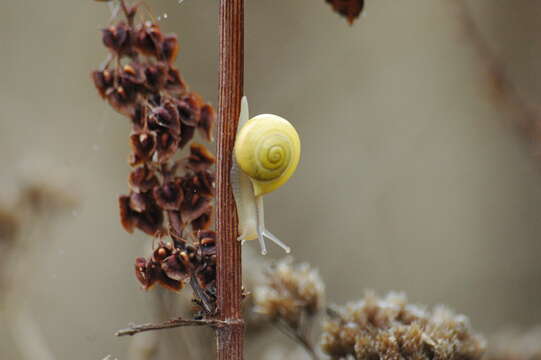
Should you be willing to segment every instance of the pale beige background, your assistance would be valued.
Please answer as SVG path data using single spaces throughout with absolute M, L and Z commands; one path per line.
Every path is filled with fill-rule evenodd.
M 525 326 L 541 322 L 541 221 L 541 165 L 533 159 L 531 150 L 512 126 L 514 113 L 490 101 L 481 62 L 463 35 L 451 0 L 368 0 L 366 15 L 351 28 L 321 0 L 248 0 L 246 8 L 246 90 L 253 112 L 273 112 L 289 118 L 297 127 L 303 141 L 303 156 L 297 174 L 282 190 L 268 196 L 266 215 L 270 229 L 293 246 L 295 257 L 318 266 L 327 284 L 329 297 L 339 303 L 360 297 L 365 289 L 406 291 L 412 301 L 428 304 L 445 303 L 470 316 L 475 327 L 488 333 L 512 323 Z M 62 1 L 3 0 L 0 4 L 0 140 L 1 182 L 11 183 L 19 176 L 21 165 L 35 162 L 44 175 L 61 172 L 80 196 L 81 207 L 53 225 L 45 237 L 34 236 L 40 250 L 32 264 L 27 300 L 57 359 L 102 360 L 108 353 L 123 360 L 130 340 L 113 338 L 114 331 L 130 322 L 151 320 L 151 297 L 140 290 L 133 276 L 132 263 L 148 239 L 144 235 L 129 236 L 117 223 L 116 194 L 127 191 L 128 122 L 99 99 L 88 76 L 106 56 L 97 31 L 108 23 L 108 6 L 88 0 Z M 529 0 L 474 0 L 474 12 L 492 46 L 499 52 L 524 96 L 536 103 L 541 94 L 540 63 L 541 3 Z M 191 87 L 217 104 L 217 0 L 147 1 L 162 19 L 163 30 L 177 32 L 182 45 L 178 63 Z M 5 328 L 0 326 L 0 359 L 19 359 Z M 272 248 L 271 258 L 283 255 L 278 248 Z M 3 196 L 9 198 L 10 187 L 6 184 Z

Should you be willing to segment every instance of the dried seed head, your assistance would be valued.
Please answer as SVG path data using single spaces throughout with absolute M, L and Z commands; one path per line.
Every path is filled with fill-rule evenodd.
M 173 94 L 178 95 L 184 93 L 186 90 L 186 85 L 183 80 L 178 70 L 174 68 L 170 67 L 167 72 L 166 77 L 165 89 Z
M 178 148 L 179 137 L 173 132 L 163 128 L 156 131 L 157 137 L 157 155 L 158 153 L 157 161 L 160 163 L 164 163 L 168 161 L 176 152 Z
M 165 260 L 165 259 L 173 254 L 174 250 L 172 245 L 167 243 L 160 241 L 158 247 L 154 250 L 152 259 L 157 262 L 161 262 Z
M 194 171 L 198 172 L 206 170 L 212 166 L 217 161 L 213 154 L 209 152 L 205 145 L 195 143 L 190 146 L 190 154 L 188 158 L 188 167 Z
M 216 115 L 213 107 L 207 104 L 206 104 L 201 108 L 200 119 L 198 123 L 198 128 L 202 135 L 207 141 L 213 141 L 212 132 L 212 128 L 214 123 L 216 119 Z
M 272 321 L 281 320 L 286 322 L 291 328 L 295 329 L 299 328 L 300 322 L 303 315 L 313 316 L 322 309 L 325 295 L 324 285 L 317 271 L 305 263 L 294 265 L 291 258 L 287 258 L 278 263 L 266 272 L 267 281 L 264 285 L 256 288 L 254 292 L 255 307 L 255 311 L 263 315 Z
M 137 28 L 135 38 L 135 45 L 139 51 L 146 55 L 152 56 L 156 58 L 160 58 L 162 53 L 162 48 L 163 36 L 160 30 L 158 25 L 146 22 Z
M 212 207 L 209 206 L 204 213 L 203 213 L 198 217 L 193 220 L 191 224 L 194 231 L 201 230 L 205 230 L 209 229 L 211 225 L 211 221 Z
M 132 193 L 128 196 L 123 195 L 119 197 L 119 204 L 121 223 L 127 232 L 132 233 L 135 227 L 149 235 L 160 236 L 164 233 L 162 225 L 163 223 L 163 212 L 154 202 L 153 198 L 145 194 Z
M 372 294 L 367 294 L 363 300 L 355 303 L 350 303 L 333 311 L 328 320 L 323 324 L 322 347 L 323 351 L 334 359 L 345 359 L 352 356 L 360 360 L 370 360 L 375 358 L 383 360 L 408 359 L 431 360 L 435 358 L 443 360 L 448 359 L 479 360 L 485 350 L 485 343 L 483 339 L 472 331 L 467 318 L 462 315 L 457 315 L 444 307 L 437 307 L 430 313 L 419 307 L 407 304 L 406 298 L 400 294 L 392 293 L 381 299 Z
M 162 262 L 161 266 L 167 276 L 172 279 L 179 281 L 184 281 L 189 278 L 190 274 L 190 269 L 186 267 L 186 265 L 180 258 L 178 253 L 176 253 L 169 257 Z
M 151 22 L 137 23 L 136 18 L 139 3 L 133 6 L 121 6 L 124 19 L 103 30 L 103 43 L 112 52 L 103 69 L 92 73 L 92 79 L 100 96 L 108 101 L 115 110 L 130 118 L 132 127 L 130 138 L 131 153 L 129 164 L 135 167 L 128 178 L 131 193 L 118 197 L 121 223 L 128 232 L 138 229 L 157 238 L 167 234 L 171 240 L 170 244 L 161 242 L 148 259 L 136 259 L 135 272 L 138 280 L 146 290 L 156 283 L 174 290 L 179 290 L 189 281 L 199 298 L 198 302 L 206 312 L 215 308 L 215 249 L 213 232 L 197 232 L 210 227 L 214 192 L 213 155 L 202 145 L 193 145 L 189 158 L 173 161 L 173 155 L 192 140 L 196 129 L 200 129 L 206 139 L 211 139 L 210 133 L 215 116 L 214 110 L 196 94 L 188 92 L 180 73 L 173 64 L 179 51 L 179 46 L 176 35 L 163 36 L 158 25 Z
M 162 269 L 160 263 L 153 260 L 152 259 L 146 260 L 143 258 L 137 258 L 135 264 L 135 273 L 138 280 L 146 291 L 149 289 L 156 283 L 158 283 L 164 287 L 174 291 L 180 291 L 184 286 L 183 282 L 175 280 L 167 276 L 165 272 Z
M 146 78 L 144 68 L 140 65 L 136 63 L 132 63 L 123 66 L 119 74 L 119 79 L 121 87 L 126 91 L 132 94 L 135 94 L 141 92 L 145 89 Z
M 110 92 L 114 85 L 114 77 L 111 71 L 107 70 L 101 71 L 93 71 L 91 74 L 95 86 L 100 96 L 105 99 L 108 92 Z
M 119 22 L 118 24 L 114 25 L 102 30 L 102 40 L 104 45 L 108 48 L 114 53 L 118 55 L 130 54 L 132 51 L 132 39 L 131 30 L 129 26 L 124 22 Z
M 164 37 L 162 46 L 163 54 L 164 59 L 169 63 L 173 63 L 176 59 L 177 56 L 180 49 L 177 39 L 177 36 L 174 34 L 169 34 Z
M 202 100 L 199 96 L 194 93 L 190 93 L 181 98 L 177 103 L 178 112 L 182 123 L 189 126 L 196 127 L 198 123 L 200 116 L 200 110 L 202 106 Z
M 490 339 L 490 348 L 485 360 L 537 360 L 541 359 L 541 325 L 532 329 L 525 331 L 519 331 L 515 329 L 511 329 L 497 334 Z
M 164 88 L 166 83 L 167 79 L 168 68 L 166 64 L 159 62 L 155 64 L 148 64 L 145 68 L 146 85 L 147 91 L 152 92 L 158 92 Z
M 157 107 L 152 111 L 151 118 L 156 124 L 162 127 L 171 131 L 176 135 L 180 135 L 180 123 L 179 114 L 177 108 L 173 103 L 169 102 L 165 102 L 163 106 Z
M 216 234 L 214 231 L 206 230 L 201 230 L 197 232 L 197 236 L 199 240 L 199 247 L 201 251 L 202 256 L 211 256 L 216 254 Z
M 155 187 L 159 185 L 155 172 L 150 170 L 147 166 L 139 166 L 131 172 L 128 178 L 128 182 L 131 190 L 137 193 L 141 193 L 150 191 Z
M 14 243 L 20 228 L 20 219 L 13 213 L 15 212 L 0 209 L 0 250 L 4 249 L 4 244 L 6 247 L 10 246 Z
M 179 148 L 182 149 L 192 140 L 195 133 L 196 128 L 188 125 L 186 125 L 183 123 L 181 123 L 181 134 L 179 144 Z
M 153 195 L 156 202 L 163 210 L 168 210 L 179 211 L 181 203 L 183 199 L 183 193 L 179 181 L 169 181 L 160 186 L 155 187 L 153 191 Z
M 109 104 L 117 111 L 122 114 L 126 116 L 130 116 L 133 114 L 135 106 L 136 106 L 135 102 L 137 98 L 137 89 L 132 87 L 126 88 L 120 85 L 115 87 L 109 88 L 106 94 Z

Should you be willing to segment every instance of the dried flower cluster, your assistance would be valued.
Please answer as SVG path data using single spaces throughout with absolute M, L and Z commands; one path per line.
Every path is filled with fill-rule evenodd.
M 511 330 L 503 332 L 490 339 L 491 346 L 485 360 L 541 360 L 541 325 L 528 331 L 522 332 Z
M 351 25 L 360 15 L 364 8 L 364 0 L 326 0 L 326 2 L 330 4 L 335 11 L 347 19 Z
M 19 219 L 15 216 L 11 212 L 6 210 L 0 209 L 0 249 L 2 250 L 9 247 L 13 244 L 19 230 L 20 225 L 19 223 Z M 5 251 L 1 252 L 5 254 Z
M 157 238 L 169 236 L 172 242 L 160 241 L 149 259 L 137 258 L 135 266 L 136 276 L 146 290 L 156 283 L 171 289 L 180 290 L 189 280 L 201 302 L 212 301 L 215 275 L 215 265 L 214 232 L 209 231 L 214 193 L 214 157 L 203 144 L 190 143 L 197 129 L 204 139 L 210 141 L 215 112 L 212 106 L 203 102 L 199 95 L 189 91 L 180 74 L 173 64 L 179 51 L 179 46 L 176 35 L 164 35 L 157 24 L 147 21 L 137 22 L 138 5 L 129 7 L 121 0 L 123 19 L 117 20 L 102 31 L 102 39 L 110 54 L 104 68 L 93 72 L 92 77 L 99 94 L 116 110 L 131 119 L 132 131 L 129 138 L 132 152 L 128 163 L 134 168 L 128 178 L 130 193 L 119 197 L 120 217 L 122 226 L 130 233 L 137 229 Z M 190 155 L 177 161 L 173 155 L 190 144 Z
M 286 323 L 288 327 L 295 330 L 301 328 L 303 319 L 314 315 L 323 308 L 325 294 L 324 285 L 317 271 L 305 263 L 294 265 L 291 258 L 286 258 L 273 266 L 266 273 L 267 280 L 265 284 L 256 288 L 254 293 L 255 307 L 255 311 L 263 315 L 272 321 L 282 321 Z
M 15 246 L 17 237 L 20 232 L 21 222 L 19 218 L 12 211 L 0 208 L 0 253 L 5 257 L 12 254 L 11 253 Z M 8 270 L 10 265 L 9 261 L 3 261 L 0 265 L 0 294 L 6 293 L 6 288 Z M 2 298 L 0 295 L 0 305 Z
M 431 359 L 477 360 L 482 357 L 486 344 L 481 337 L 473 333 L 465 316 L 455 314 L 443 307 L 436 307 L 433 312 L 428 312 L 418 306 L 407 304 L 407 300 L 403 295 L 392 293 L 381 299 L 370 293 L 361 301 L 348 304 L 331 312 L 330 317 L 323 325 L 322 346 L 323 351 L 334 359 L 345 359 L 352 357 L 358 360 L 370 360 Z

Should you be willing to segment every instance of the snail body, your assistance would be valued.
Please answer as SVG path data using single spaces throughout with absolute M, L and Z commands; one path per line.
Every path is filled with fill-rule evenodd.
M 276 115 L 268 114 L 258 115 L 249 120 L 249 112 L 247 99 L 243 96 L 237 135 L 235 143 L 233 164 L 231 172 L 232 186 L 238 213 L 240 241 L 259 239 L 262 255 L 267 253 L 265 237 L 277 244 L 289 253 L 291 249 L 265 228 L 264 217 L 263 196 L 277 189 L 286 183 L 295 171 L 300 159 L 300 141 L 297 131 L 288 121 Z

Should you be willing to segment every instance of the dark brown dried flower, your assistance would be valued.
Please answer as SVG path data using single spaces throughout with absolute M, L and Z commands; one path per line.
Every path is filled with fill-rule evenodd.
M 169 34 L 164 37 L 162 46 L 163 56 L 165 60 L 169 63 L 173 63 L 176 59 L 177 56 L 180 49 L 177 39 L 177 36 L 174 34 Z
M 208 288 L 215 285 L 216 279 L 216 254 L 208 257 L 204 262 L 202 267 L 197 273 L 197 279 L 203 288 Z
M 139 51 L 146 55 L 154 56 L 156 58 L 160 58 L 162 52 L 162 48 L 163 36 L 159 28 L 159 26 L 150 22 L 146 22 L 142 24 L 137 28 L 135 38 L 135 45 Z
M 256 312 L 265 316 L 271 321 L 283 321 L 292 329 L 299 329 L 303 316 L 310 316 L 314 315 L 321 310 L 324 302 L 325 292 L 324 285 L 317 271 L 305 263 L 294 265 L 291 258 L 287 258 L 275 264 L 266 274 L 267 281 L 264 285 L 256 288 L 254 292 L 255 310 Z
M 186 85 L 183 80 L 178 70 L 174 68 L 170 67 L 167 73 L 166 78 L 165 89 L 173 94 L 178 95 L 183 94 L 186 90 Z
M 159 62 L 155 64 L 150 64 L 146 66 L 145 71 L 145 75 L 147 80 L 146 83 L 147 90 L 151 92 L 159 92 L 163 88 L 164 88 L 167 81 L 168 72 L 168 68 L 166 64 Z
M 91 73 L 92 78 L 100 96 L 105 99 L 108 93 L 110 92 L 114 85 L 114 77 L 111 71 L 107 70 L 100 71 L 96 70 Z
M 179 255 L 180 254 L 176 253 L 168 258 L 161 264 L 162 268 L 168 277 L 175 280 L 180 281 L 185 281 L 190 277 L 190 273 L 191 267 L 189 269 L 186 264 Z
M 182 202 L 183 198 L 183 193 L 180 185 L 180 181 L 178 180 L 176 181 L 171 181 L 165 182 L 162 186 L 158 186 L 154 188 L 153 192 L 154 198 L 159 206 L 164 210 L 169 210 L 178 211 Z
M 179 113 L 176 106 L 172 102 L 167 102 L 162 106 L 154 108 L 151 115 L 151 119 L 157 124 L 162 127 L 170 130 L 174 135 L 180 135 L 180 124 Z
M 128 182 L 131 190 L 137 193 L 147 192 L 157 186 L 159 183 L 155 173 L 153 171 L 149 170 L 147 166 L 143 165 L 143 166 L 138 167 L 131 172 L 128 178 Z
M 190 204 L 194 204 L 198 201 L 199 197 L 203 197 L 209 199 L 213 197 L 214 193 L 214 174 L 208 171 L 202 171 L 184 176 L 182 180 L 182 187 L 184 190 L 186 198 Z
M 142 104 L 138 103 L 136 103 L 131 112 L 129 116 L 131 121 L 132 127 L 133 132 L 138 133 L 143 132 L 141 131 L 145 129 L 145 125 L 147 121 L 147 111 L 146 107 Z
M 129 163 L 133 166 L 146 163 L 151 161 L 153 157 L 155 152 L 158 148 L 158 141 L 156 133 L 144 130 L 137 132 L 133 133 L 130 137 L 130 143 L 132 150 L 132 157 Z
M 179 148 L 182 149 L 192 140 L 195 133 L 196 128 L 188 125 L 186 125 L 183 123 L 181 123 L 181 134 L 179 144 Z
M 153 202 L 152 197 L 142 194 L 133 193 L 129 196 L 123 195 L 119 197 L 119 206 L 121 223 L 125 230 L 130 233 L 136 228 L 150 235 L 157 236 L 161 236 L 163 233 L 163 211 Z
M 180 211 L 167 211 L 167 216 L 169 227 L 169 234 L 174 242 L 186 243 L 185 238 L 184 240 L 182 236 L 183 230 L 185 225 L 183 223 L 181 218 Z
M 162 163 L 168 161 L 176 152 L 178 148 L 178 136 L 172 132 L 164 129 L 156 130 L 157 136 L 157 151 L 158 155 L 157 162 Z
M 122 88 L 131 93 L 135 94 L 143 90 L 146 82 L 146 78 L 144 68 L 140 65 L 136 63 L 132 63 L 123 66 L 120 72 L 119 77 L 120 84 Z
M 364 0 L 325 0 L 332 6 L 334 10 L 347 19 L 350 24 L 354 22 L 356 18 L 358 18 L 362 11 L 364 7 Z
M 160 241 L 158 246 L 154 251 L 152 257 L 153 260 L 157 262 L 161 262 L 163 261 L 170 256 L 173 255 L 174 249 L 172 245 L 171 244 Z
M 122 21 L 117 24 L 102 30 L 102 38 L 103 44 L 113 52 L 119 55 L 130 54 L 132 50 L 131 48 L 132 44 L 132 40 L 131 29 L 125 22 Z
M 137 96 L 137 92 L 135 88 L 125 88 L 121 85 L 111 88 L 109 88 L 106 94 L 109 103 L 115 110 L 124 115 L 129 117 L 133 113 Z
M 200 110 L 202 106 L 202 101 L 200 97 L 194 93 L 189 93 L 181 98 L 177 103 L 178 112 L 182 123 L 189 126 L 196 127 L 198 123 L 200 115 Z
M 212 127 L 214 122 L 216 118 L 216 114 L 213 107 L 207 104 L 205 104 L 201 109 L 199 122 L 198 123 L 198 128 L 201 134 L 207 141 L 213 141 L 212 134 Z
M 206 170 L 212 166 L 217 161 L 213 154 L 209 152 L 205 145 L 195 143 L 190 146 L 190 154 L 188 158 L 188 165 L 190 169 L 197 172 Z
M 200 217 L 204 214 L 208 213 L 212 206 L 209 200 L 203 197 L 193 193 L 189 192 L 184 192 L 184 201 L 182 202 L 180 211 L 182 219 L 184 223 L 191 223 Z
M 159 263 L 151 259 L 147 260 L 143 258 L 137 258 L 135 262 L 135 273 L 137 278 L 142 285 L 145 290 L 150 289 L 156 282 L 163 286 L 171 290 L 176 291 L 181 290 L 184 286 L 183 282 L 172 279 L 168 277 L 162 269 Z
M 206 230 L 210 228 L 211 224 L 211 219 L 212 207 L 208 207 L 207 210 L 198 217 L 193 220 L 191 224 L 194 231 L 201 230 Z
M 479 360 L 485 351 L 485 341 L 472 331 L 467 318 L 462 315 L 457 315 L 444 307 L 436 307 L 431 313 L 417 306 L 407 304 L 406 298 L 400 294 L 391 293 L 381 300 L 371 293 L 362 300 L 333 310 L 328 320 L 323 324 L 322 347 L 323 351 L 334 359 L 346 359 L 350 356 L 360 360 L 369 360 L 373 359 L 388 360 L 410 359 L 429 360 L 437 359 L 442 360 Z
M 202 230 L 197 232 L 197 235 L 199 247 L 203 256 L 210 256 L 216 254 L 216 232 L 209 230 Z

